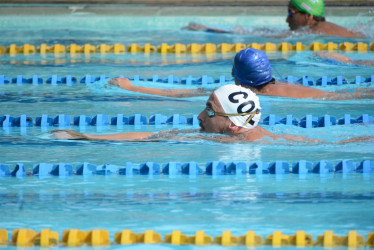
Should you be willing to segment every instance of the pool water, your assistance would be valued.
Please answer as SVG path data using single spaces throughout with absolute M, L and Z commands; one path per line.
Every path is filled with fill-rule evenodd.
M 33 178 L 17 179 L 9 178 L 0 180 L 4 183 L 0 191 L 2 197 L 2 227 L 11 228 L 29 227 L 33 229 L 52 228 L 59 232 L 72 228 L 79 228 L 87 231 L 94 228 L 108 229 L 111 235 L 126 228 L 140 233 L 150 228 L 164 235 L 174 230 L 182 230 L 184 234 L 192 235 L 198 230 L 205 230 L 207 235 L 220 235 L 223 230 L 231 230 L 234 235 L 241 235 L 248 230 L 256 230 L 256 234 L 267 235 L 278 229 L 287 234 L 293 234 L 298 230 L 305 230 L 313 235 L 323 234 L 324 230 L 331 229 L 337 234 L 344 235 L 350 230 L 357 230 L 361 235 L 374 230 L 371 209 L 373 202 L 373 181 L 371 175 L 353 174 L 347 175 L 337 174 L 324 176 L 312 175 L 302 178 L 297 175 L 276 177 L 272 175 L 246 177 L 224 176 L 217 177 L 203 176 L 192 178 L 181 176 L 177 178 L 136 176 L 132 177 L 116 176 L 107 177 L 101 176 L 57 178 Z
M 249 229 L 264 237 L 277 230 L 290 235 L 299 230 L 304 230 L 315 238 L 326 230 L 333 230 L 336 234 L 345 235 L 352 229 L 363 235 L 374 231 L 373 201 L 374 185 L 372 174 L 349 173 L 345 174 L 336 173 L 327 175 L 309 174 L 222 176 L 203 175 L 195 177 L 183 176 L 93 176 L 0 178 L 0 227 L 10 231 L 17 228 L 28 228 L 39 231 L 43 228 L 49 228 L 61 234 L 63 230 L 77 228 L 87 231 L 96 228 L 109 230 L 112 239 L 115 232 L 125 229 L 140 232 L 150 229 L 165 235 L 176 229 L 191 236 L 197 230 L 204 230 L 208 235 L 217 236 L 225 230 L 231 230 L 234 235 L 243 235 Z M 265 38 L 260 36 L 267 32 L 278 34 L 288 29 L 280 8 L 244 10 L 230 8 L 228 14 L 223 14 L 221 9 L 201 10 L 194 15 L 186 15 L 186 9 L 170 8 L 135 8 L 140 13 L 134 18 L 135 9 L 122 9 L 117 6 L 109 6 L 99 9 L 88 6 L 82 9 L 69 7 L 60 8 L 49 6 L 30 6 L 27 16 L 25 9 L 2 6 L 0 18 L 0 45 L 6 47 L 13 43 L 20 45 L 28 43 L 38 46 L 42 43 L 71 45 L 77 44 L 150 43 L 156 46 L 162 43 L 229 43 L 302 42 L 308 45 L 311 41 L 340 43 L 345 41 L 370 43 L 374 34 L 373 18 L 367 10 L 355 8 L 338 12 L 328 11 L 331 20 L 356 30 L 364 31 L 368 38 L 350 39 L 294 34 L 286 38 Z M 353 137 L 374 135 L 374 127 L 372 123 L 313 128 L 305 128 L 288 125 L 261 125 L 274 133 L 295 134 L 320 139 L 323 143 L 284 143 L 265 144 L 260 142 L 228 144 L 199 140 L 162 140 L 155 142 L 102 142 L 60 141 L 49 139 L 46 133 L 56 127 L 41 128 L 36 126 L 24 128 L 14 127 L 0 129 L 0 163 L 7 164 L 13 169 L 17 163 L 23 163 L 28 173 L 32 172 L 33 166 L 43 162 L 53 164 L 64 162 L 75 166 L 87 162 L 98 165 L 109 163 L 121 168 L 128 162 L 138 165 L 147 162 L 163 164 L 170 162 L 196 162 L 204 171 L 206 163 L 214 161 L 230 162 L 239 161 L 249 164 L 259 161 L 270 163 L 281 160 L 292 164 L 302 160 L 314 162 L 326 160 L 336 164 L 344 159 L 357 163 L 374 158 L 373 140 L 340 145 L 335 142 Z M 142 114 L 148 118 L 156 114 L 168 116 L 179 114 L 189 118 L 200 113 L 208 97 L 170 98 L 128 92 L 109 86 L 105 80 L 88 85 L 82 84 L 53 86 L 49 85 L 0 85 L 0 115 L 20 116 L 26 114 L 34 119 L 46 113 L 51 117 L 61 114 L 72 116 L 104 114 L 109 116 Z M 231 78 L 233 53 L 208 55 L 141 53 L 77 55 L 73 57 L 67 53 L 58 57 L 51 54 L 37 55 L 0 55 L 0 74 L 11 78 L 22 75 L 28 78 L 37 75 L 45 80 L 55 74 L 61 77 L 71 75 L 79 79 L 85 75 L 114 77 L 120 75 L 150 77 L 156 74 L 163 78 L 173 74 L 180 79 L 188 76 L 199 77 L 207 75 L 217 79 L 222 75 Z M 354 118 L 367 114 L 373 117 L 374 99 L 330 101 L 300 100 L 287 98 L 260 96 L 263 118 L 271 114 L 281 117 L 291 114 L 299 120 L 309 114 L 318 117 L 328 114 L 338 119 L 349 113 Z M 350 83 L 356 76 L 369 77 L 374 72 L 372 67 L 333 64 L 317 58 L 312 52 L 288 53 L 268 53 L 271 60 L 274 76 L 278 79 L 291 75 L 299 78 L 306 75 L 314 78 L 344 76 Z M 144 125 L 140 126 L 126 125 L 122 127 L 70 126 L 77 131 L 98 134 L 141 131 L 161 131 L 173 129 L 193 129 L 193 125 Z M 178 29 L 192 20 L 205 23 L 231 27 L 245 23 L 245 28 L 263 33 L 234 35 L 184 31 Z M 133 84 L 163 88 L 194 88 L 202 86 L 146 82 L 140 81 Z M 372 82 L 339 86 L 315 87 L 332 91 L 345 89 L 365 87 L 373 90 Z M 373 51 L 365 53 L 344 53 L 358 59 L 374 59 Z M 269 12 L 266 24 L 258 15 Z M 214 89 L 220 84 L 209 84 L 207 88 Z M 270 31 L 263 31 L 262 26 L 269 26 Z

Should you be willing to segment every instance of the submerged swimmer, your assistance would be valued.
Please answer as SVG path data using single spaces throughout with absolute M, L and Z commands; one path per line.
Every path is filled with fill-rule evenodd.
M 283 139 L 288 141 L 305 142 L 319 142 L 316 140 L 300 136 L 283 134 L 281 135 L 274 134 L 258 125 L 261 115 L 261 109 L 259 99 L 253 92 L 246 88 L 236 85 L 229 85 L 225 85 L 215 90 L 210 96 L 203 111 L 199 114 L 198 118 L 200 122 L 200 132 L 223 134 L 227 136 L 216 136 L 212 137 L 204 136 L 191 136 L 191 138 L 205 139 L 220 142 L 234 142 L 255 141 L 265 139 L 276 140 Z M 167 133 L 163 132 L 158 133 L 148 132 L 136 132 L 100 135 L 84 134 L 69 130 L 56 130 L 52 132 L 55 139 L 82 140 L 113 141 L 140 140 L 165 139 Z M 344 141 L 338 143 L 344 143 L 372 139 L 369 137 L 360 137 Z M 185 136 L 182 139 L 189 138 Z M 263 143 L 268 141 L 262 140 Z
M 286 21 L 288 24 L 291 31 L 296 31 L 300 30 L 306 33 L 311 33 L 316 34 L 333 36 L 350 37 L 356 38 L 363 37 L 363 35 L 349 31 L 348 29 L 326 21 L 324 15 L 325 10 L 325 6 L 323 0 L 291 0 L 288 7 L 288 15 Z M 183 29 L 194 30 L 202 30 L 207 32 L 226 33 L 239 33 L 237 34 L 246 33 L 241 29 L 236 28 L 233 30 L 226 30 L 210 27 L 192 22 L 186 27 L 181 28 Z
M 356 99 L 373 98 L 374 92 L 372 89 L 358 89 L 354 92 L 350 91 L 344 92 L 331 92 L 305 86 L 298 84 L 294 84 L 283 82 L 277 82 L 272 76 L 270 62 L 265 52 L 252 48 L 248 48 L 238 52 L 235 57 L 232 70 L 232 74 L 236 84 L 248 88 L 256 94 L 261 95 L 286 97 L 302 99 L 309 98 L 314 99 L 333 100 Z M 114 78 L 109 80 L 110 84 L 114 85 L 126 90 L 137 92 L 172 97 L 183 97 L 205 95 L 210 92 L 204 88 L 194 89 L 162 89 L 134 86 L 128 78 Z

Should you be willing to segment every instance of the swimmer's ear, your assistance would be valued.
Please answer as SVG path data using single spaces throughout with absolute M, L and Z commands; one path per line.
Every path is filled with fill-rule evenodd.
M 241 127 L 237 126 L 231 122 L 229 126 L 229 130 L 233 133 L 239 133 L 239 129 L 240 131 Z
M 310 25 L 308 26 L 315 24 L 314 16 L 309 14 L 304 15 L 306 16 L 307 21 L 307 25 Z

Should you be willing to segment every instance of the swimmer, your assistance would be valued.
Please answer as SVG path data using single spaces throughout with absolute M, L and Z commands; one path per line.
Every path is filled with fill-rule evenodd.
M 311 98 L 309 99 L 335 100 L 373 98 L 374 92 L 372 89 L 364 88 L 358 89 L 354 92 L 350 91 L 331 92 L 297 84 L 293 84 L 285 82 L 277 82 L 272 76 L 270 62 L 265 52 L 252 48 L 248 48 L 238 52 L 235 57 L 232 70 L 232 74 L 236 84 L 248 88 L 256 94 L 260 95 L 285 97 L 303 99 Z M 109 84 L 114 85 L 126 90 L 143 93 L 171 97 L 183 97 L 207 95 L 210 91 L 203 88 L 195 89 L 162 89 L 134 86 L 128 78 L 114 78 L 109 80 Z
M 290 142 L 319 142 L 319 140 L 293 135 L 288 135 L 284 134 L 280 135 L 274 134 L 258 125 L 261 115 L 261 108 L 259 99 L 253 92 L 248 89 L 238 85 L 229 84 L 222 86 L 214 91 L 210 96 L 203 111 L 199 114 L 198 118 L 200 122 L 200 132 L 222 134 L 212 137 L 200 135 L 189 137 L 192 139 L 203 139 L 226 143 L 235 142 L 255 141 L 262 140 L 263 143 L 270 143 L 277 140 L 283 139 Z M 167 132 L 154 133 L 152 132 L 136 132 L 101 135 L 84 134 L 69 130 L 55 130 L 51 132 L 54 139 L 77 140 L 112 141 L 121 141 L 142 140 L 146 141 L 164 139 L 182 139 L 177 137 L 172 138 L 168 137 Z M 355 140 L 355 138 L 339 142 L 342 143 L 372 139 L 372 137 L 361 137 Z M 176 134 L 172 130 L 171 134 Z M 183 139 L 189 138 L 184 136 Z
M 345 28 L 337 25 L 330 22 L 327 22 L 323 16 L 325 11 L 325 8 L 323 0 L 291 0 L 288 7 L 288 15 L 286 20 L 291 30 L 297 30 L 305 27 L 309 27 L 309 30 L 305 30 L 306 33 L 310 33 L 323 35 L 334 36 L 346 37 L 357 38 L 363 37 L 363 35 L 352 32 Z
M 347 56 L 339 54 L 335 52 L 317 51 L 319 52 L 315 52 L 316 55 L 322 58 L 336 61 L 337 62 L 348 64 L 357 65 L 361 65 L 374 67 L 374 60 L 359 60 L 353 59 Z
M 337 25 L 330 22 L 327 22 L 323 16 L 325 11 L 325 6 L 323 0 L 291 0 L 288 7 L 288 15 L 286 21 L 288 24 L 291 31 L 302 31 L 302 32 L 322 35 L 357 38 L 363 37 L 364 35 L 352 32 L 345 28 Z M 190 22 L 188 26 L 181 29 L 194 30 L 200 30 L 208 32 L 225 33 L 234 33 L 239 34 L 246 33 L 241 29 L 236 28 L 233 30 L 226 30 L 218 29 L 199 24 L 192 22 Z
M 259 99 L 253 92 L 246 88 L 236 85 L 225 85 L 215 90 L 210 96 L 203 111 L 199 114 L 198 118 L 200 122 L 200 132 L 224 134 L 229 136 L 219 136 L 212 139 L 223 142 L 240 141 L 254 141 L 262 139 L 264 137 L 268 137 L 274 140 L 282 138 L 289 140 L 295 140 L 302 141 L 307 140 L 301 136 L 283 135 L 276 135 L 258 126 L 257 126 L 261 116 L 261 109 Z M 125 140 L 148 139 L 158 138 L 156 134 L 151 132 L 143 132 L 125 133 L 105 135 L 95 135 L 83 134 L 68 130 L 58 130 L 52 131 L 56 139 L 91 140 Z

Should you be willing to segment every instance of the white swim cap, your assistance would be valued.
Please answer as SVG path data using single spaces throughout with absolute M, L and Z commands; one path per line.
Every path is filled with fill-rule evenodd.
M 227 115 L 230 120 L 237 126 L 249 129 L 253 128 L 257 126 L 261 116 L 261 109 L 259 99 L 252 91 L 246 88 L 242 87 L 238 85 L 229 84 L 220 87 L 214 91 L 214 93 L 218 99 L 224 111 Z M 243 113 L 243 115 L 239 114 Z

